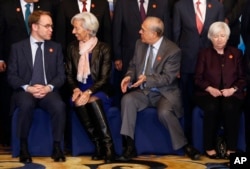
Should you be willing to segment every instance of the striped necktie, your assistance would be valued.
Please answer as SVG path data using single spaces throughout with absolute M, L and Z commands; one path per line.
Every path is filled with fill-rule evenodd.
M 203 27 L 202 14 L 200 8 L 200 4 L 201 4 L 200 0 L 198 0 L 196 3 L 196 21 L 197 29 L 199 33 L 200 34 L 201 34 Z

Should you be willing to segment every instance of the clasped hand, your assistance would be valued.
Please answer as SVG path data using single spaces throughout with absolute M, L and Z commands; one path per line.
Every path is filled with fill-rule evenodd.
M 89 93 L 85 91 L 83 92 L 79 89 L 75 89 L 73 93 L 72 100 L 76 106 L 80 106 L 84 105 L 88 102 L 90 98 L 90 94 Z
M 233 88 L 224 89 L 220 90 L 216 88 L 214 88 L 210 86 L 208 87 L 207 87 L 206 91 L 210 93 L 213 97 L 223 96 L 225 97 L 229 97 L 233 95 L 235 91 L 235 89 Z
M 48 93 L 51 91 L 51 88 L 48 86 L 37 84 L 36 84 L 32 86 L 28 86 L 27 88 L 27 92 L 31 93 L 35 98 L 40 98 L 38 99 L 44 98 L 47 94 Z
M 127 90 L 127 88 L 135 88 L 141 85 L 142 84 L 146 81 L 146 76 L 144 75 L 140 75 L 135 83 L 131 84 L 131 77 L 129 76 L 127 76 L 122 80 L 121 85 L 121 89 L 124 94 Z

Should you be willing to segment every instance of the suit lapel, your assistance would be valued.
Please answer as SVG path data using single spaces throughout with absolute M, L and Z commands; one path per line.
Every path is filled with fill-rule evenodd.
M 15 0 L 17 1 L 13 1 L 16 13 L 15 13 L 17 20 L 17 21 L 21 27 L 20 29 L 25 29 L 23 30 L 27 31 L 26 28 L 26 27 L 23 14 L 20 2 L 19 0 Z
M 41 8 L 40 1 L 36 2 L 38 3 L 33 3 L 34 5 L 34 10 L 41 10 Z
M 55 49 L 52 49 L 54 48 L 50 46 L 46 40 L 44 43 L 44 58 L 45 72 L 47 77 L 48 77 L 47 74 L 48 71 L 45 70 L 49 70 L 50 66 L 52 66 L 50 63 L 51 59 L 52 61 L 51 57 L 52 58 L 55 51 Z
M 211 0 L 207 0 L 206 9 L 206 15 L 204 23 L 203 28 L 205 27 L 209 27 L 211 25 L 207 25 L 208 23 L 208 21 L 210 14 L 214 12 L 212 7 L 213 7 Z
M 195 27 L 197 27 L 196 22 L 196 16 L 194 7 L 193 0 L 188 0 L 186 6 L 188 10 L 188 14 L 186 15 L 191 15 L 189 16 L 193 19 L 191 19 L 192 23 L 194 26 Z M 198 34 L 198 30 L 197 28 L 197 32 Z
M 159 47 L 158 52 L 157 52 L 153 66 L 154 69 L 159 65 L 162 60 L 163 55 L 164 57 L 164 52 L 167 47 L 166 45 L 165 38 L 163 38 L 163 39 L 160 46 Z
M 23 49 L 23 55 L 24 57 L 27 61 L 28 65 L 30 68 L 30 69 L 32 73 L 33 65 L 32 53 L 31 48 L 30 40 L 29 38 L 25 41 L 24 41 L 22 49 Z
M 140 72 L 139 70 L 140 73 L 143 72 L 144 67 L 145 65 L 147 52 L 148 46 L 147 44 L 142 43 L 141 55 L 141 59 L 140 57 L 141 61 L 139 62 L 143 64 L 140 64 Z
M 70 3 L 71 6 L 70 7 L 72 9 L 72 11 L 75 11 L 73 12 L 74 14 L 72 17 L 76 14 L 80 12 L 83 12 L 79 10 L 79 6 L 78 6 L 78 0 L 71 0 L 72 2 Z M 90 8 L 90 12 L 92 12 L 92 8 Z M 74 2 L 73 1 L 74 1 Z
M 131 18 L 135 17 L 136 20 L 140 23 L 142 23 L 142 21 L 139 8 L 138 3 L 138 1 L 136 0 L 127 0 L 128 2 L 128 7 L 132 9 L 130 10 L 135 12 L 131 12 L 136 16 L 134 16 Z
M 158 4 L 157 0 L 149 0 L 148 5 L 147 12 L 147 16 L 149 16 L 153 14 L 154 14 L 153 10 L 157 10 L 158 6 Z

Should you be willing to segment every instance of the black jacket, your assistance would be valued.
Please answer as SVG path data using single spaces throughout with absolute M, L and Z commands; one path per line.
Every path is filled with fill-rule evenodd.
M 92 52 L 92 58 L 90 62 L 90 68 L 91 76 L 93 80 L 93 84 L 89 89 L 94 93 L 98 91 L 102 91 L 106 93 L 108 96 L 112 95 L 112 88 L 110 82 L 111 73 L 112 67 L 112 62 L 111 49 L 109 45 L 105 43 L 101 42 L 98 42 L 94 48 Z M 79 49 L 79 41 L 73 41 L 68 47 L 67 51 L 66 62 L 66 67 L 67 81 L 69 85 L 71 91 L 78 87 L 78 83 L 79 83 L 76 78 L 77 76 L 77 71 L 78 63 L 80 58 Z

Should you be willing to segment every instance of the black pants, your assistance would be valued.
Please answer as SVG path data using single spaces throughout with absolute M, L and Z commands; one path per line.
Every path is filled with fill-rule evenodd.
M 204 111 L 203 126 L 204 142 L 204 146 L 205 150 L 210 150 L 215 149 L 215 142 L 217 134 L 218 128 L 222 124 L 224 127 L 224 134 L 226 141 L 228 150 L 236 150 L 237 148 L 237 144 L 239 129 L 240 118 L 241 116 L 244 100 L 241 100 L 234 97 L 216 97 L 216 98 L 209 95 L 210 96 L 200 96 L 195 98 L 197 105 Z

